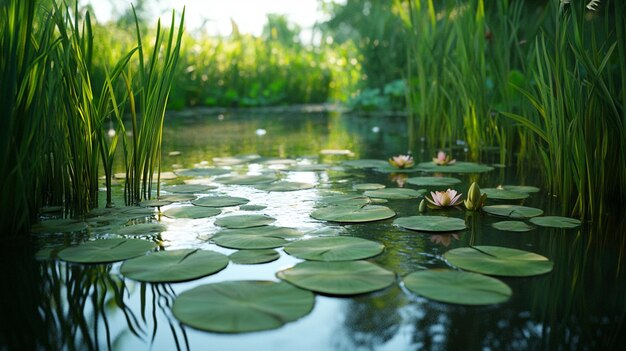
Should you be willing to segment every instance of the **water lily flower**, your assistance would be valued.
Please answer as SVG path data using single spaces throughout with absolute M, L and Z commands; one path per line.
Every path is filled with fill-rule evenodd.
M 445 191 L 441 191 L 431 192 L 431 198 L 426 197 L 426 199 L 429 203 L 427 204 L 429 208 L 434 209 L 439 209 L 447 207 L 458 206 L 461 202 L 460 198 L 462 194 L 455 191 L 456 190 L 448 189 Z
M 466 209 L 472 211 L 476 211 L 480 210 L 483 206 L 487 198 L 487 194 L 482 194 L 479 187 L 476 182 L 473 182 L 469 189 L 467 198 L 464 202 Z
M 457 161 L 456 160 L 451 158 L 451 156 L 442 151 L 439 151 L 436 158 L 433 158 L 433 162 L 438 165 L 449 165 L 453 164 Z
M 414 163 L 412 156 L 408 155 L 397 155 L 399 156 L 394 156 L 388 160 L 391 165 L 396 168 L 400 168 L 400 169 L 413 167 Z

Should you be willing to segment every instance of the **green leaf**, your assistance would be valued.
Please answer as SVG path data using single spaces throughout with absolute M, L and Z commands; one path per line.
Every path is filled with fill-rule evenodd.
M 385 189 L 365 191 L 363 195 L 374 198 L 393 199 L 408 199 L 417 198 L 425 194 L 426 190 L 421 189 L 417 190 L 405 188 L 385 188 Z
M 317 207 L 332 206 L 362 206 L 366 205 L 370 203 L 370 199 L 367 197 L 360 194 L 333 194 L 329 195 L 323 196 L 318 200 Z
M 33 233 L 65 233 L 80 232 L 85 230 L 88 228 L 88 224 L 86 222 L 78 221 L 70 219 L 53 219 L 42 221 L 32 226 L 31 231 Z
M 157 199 L 153 199 L 155 200 L 149 200 L 141 201 L 138 205 L 145 207 L 159 207 L 166 206 L 172 204 L 172 202 L 167 200 Z
M 260 226 L 247 228 L 235 229 L 225 229 L 220 231 L 216 233 L 214 237 L 225 235 L 231 235 L 235 234 L 240 235 L 247 235 L 268 236 L 282 238 L 286 239 L 293 238 L 299 238 L 303 236 L 303 233 L 293 228 L 282 227 L 267 225 L 263 225 L 265 226 Z
M 310 189 L 315 186 L 312 184 L 300 182 L 280 181 L 269 184 L 261 184 L 254 186 L 256 189 L 261 190 L 268 191 L 283 192 L 303 190 Z
M 407 275 L 403 280 L 406 287 L 411 291 L 430 299 L 446 303 L 469 305 L 482 305 L 502 303 L 510 299 L 512 291 L 508 285 L 494 278 L 475 273 L 451 270 L 447 269 L 433 269 L 414 272 Z
M 281 256 L 277 251 L 270 249 L 256 249 L 254 250 L 241 250 L 233 253 L 229 255 L 229 259 L 234 263 L 239 264 L 258 264 L 265 263 L 277 260 Z
M 493 227 L 499 230 L 506 231 L 522 232 L 526 232 L 532 230 L 533 228 L 524 222 L 518 221 L 502 221 L 491 224 Z
M 342 165 L 347 167 L 358 168 L 376 168 L 389 166 L 388 161 L 383 160 L 369 159 L 360 159 L 358 160 L 350 160 L 342 162 Z
M 226 169 L 216 168 L 193 168 L 191 169 L 178 170 L 174 172 L 179 176 L 198 177 L 208 177 L 222 175 L 230 173 L 231 171 Z
M 146 282 L 176 282 L 187 281 L 213 274 L 225 268 L 229 262 L 227 256 L 213 251 L 194 249 L 179 249 L 181 250 L 161 251 L 124 261 L 119 271 L 125 276 L 135 280 Z
M 241 210 L 246 211 L 257 211 L 262 210 L 267 208 L 267 206 L 261 205 L 242 205 L 238 208 Z
M 230 185 L 254 185 L 274 182 L 278 179 L 275 174 L 262 174 L 260 175 L 243 175 L 220 177 L 215 179 L 215 181 L 223 184 Z
M 193 194 L 197 193 L 201 193 L 211 189 L 215 189 L 217 187 L 208 185 L 198 184 L 178 184 L 180 185 L 164 186 L 161 190 L 174 193 Z
M 330 221 L 344 223 L 357 223 L 375 221 L 387 219 L 395 216 L 395 212 L 387 207 L 375 205 L 361 207 L 355 206 L 330 206 L 315 210 L 309 215 L 313 218 L 320 220 Z
M 100 240 L 90 241 L 64 249 L 59 252 L 58 257 L 64 261 L 80 263 L 106 263 L 119 261 L 143 255 L 157 246 L 154 242 L 138 239 L 104 239 Z
M 228 281 L 219 283 L 203 285 L 184 292 L 175 299 L 172 309 L 174 316 L 182 323 L 201 330 L 228 333 L 238 333 L 274 329 L 304 316 L 312 310 L 314 302 L 314 296 L 311 292 L 300 289 L 284 282 L 256 281 Z
M 267 249 L 281 247 L 288 242 L 284 239 L 276 237 L 252 235 L 233 234 L 231 235 L 222 235 L 215 237 L 212 239 L 217 245 L 228 248 L 237 249 Z
M 198 206 L 182 206 L 184 207 L 171 208 L 163 212 L 163 215 L 170 218 L 188 218 L 192 219 L 205 218 L 215 216 L 221 214 L 221 210 L 215 208 Z
M 385 245 L 365 239 L 354 237 L 343 237 L 321 237 L 297 241 L 291 243 L 285 246 L 284 251 L 291 255 L 302 259 L 320 261 L 343 261 L 364 259 L 378 255 L 383 251 Z
M 276 219 L 266 215 L 248 214 L 250 215 L 233 215 L 216 219 L 215 224 L 216 225 L 232 229 L 255 227 L 268 225 L 274 222 Z
M 438 216 L 411 216 L 409 217 L 405 217 L 397 218 L 394 222 L 394 224 L 403 228 L 417 231 L 430 232 L 446 232 L 464 230 L 466 227 L 465 221 L 461 219 L 457 218 Z
M 304 261 L 290 268 L 277 272 L 277 277 L 299 287 L 321 293 L 335 295 L 352 295 L 366 293 L 382 289 L 392 285 L 395 281 L 395 274 L 372 263 L 365 261 L 346 261 L 336 262 Z
M 523 192 L 518 192 L 495 188 L 484 188 L 480 190 L 482 193 L 487 194 L 487 199 L 508 200 L 519 200 L 528 198 L 530 194 Z
M 516 205 L 491 205 L 489 206 L 484 206 L 483 211 L 490 214 L 498 216 L 513 218 L 518 219 L 527 219 L 533 217 L 539 216 L 543 214 L 543 210 L 536 208 L 522 206 Z
M 426 172 L 449 173 L 481 173 L 491 171 L 493 170 L 493 167 L 488 166 L 480 164 L 468 162 L 457 162 L 451 165 L 438 165 L 432 162 L 425 162 L 417 165 L 416 169 L 420 171 Z
M 239 197 L 225 196 L 206 196 L 192 201 L 192 205 L 193 204 L 197 206 L 214 207 L 228 207 L 241 205 L 245 204 L 249 202 L 249 200 L 244 198 Z
M 167 226 L 160 223 L 139 223 L 141 224 L 136 224 L 123 227 L 118 230 L 116 234 L 121 235 L 150 235 L 162 232 L 167 230 Z
M 444 258 L 451 264 L 459 268 L 484 274 L 502 276 L 513 276 L 517 277 L 538 275 L 550 272 L 553 268 L 553 263 L 543 256 L 531 252 L 503 247 L 489 246 L 474 246 L 454 249 L 449 251 L 444 254 Z
M 577 227 L 581 225 L 581 221 L 577 219 L 573 218 L 557 216 L 546 216 L 542 217 L 538 217 L 532 218 L 531 217 L 530 222 L 536 225 L 544 227 L 565 228 L 573 228 Z
M 424 176 L 420 177 L 413 177 L 406 179 L 407 183 L 419 186 L 431 186 L 429 187 L 441 186 L 446 187 L 461 183 L 461 180 L 456 178 L 450 177 L 431 177 Z
M 539 191 L 541 190 L 537 187 L 532 186 L 512 185 L 504 185 L 503 188 L 504 190 L 520 192 L 529 193 L 534 193 Z
M 361 191 L 376 190 L 384 189 L 386 186 L 382 184 L 374 183 L 363 183 L 359 184 L 355 184 L 353 188 L 357 191 Z

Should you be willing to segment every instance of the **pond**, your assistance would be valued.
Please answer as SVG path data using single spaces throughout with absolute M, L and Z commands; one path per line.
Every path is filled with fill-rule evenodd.
M 462 350 L 615 349 L 624 341 L 626 277 L 624 266 L 625 226 L 622 214 L 607 218 L 599 223 L 584 223 L 567 228 L 545 227 L 526 218 L 511 219 L 482 212 L 472 213 L 460 207 L 428 210 L 424 215 L 460 220 L 462 229 L 438 232 L 409 230 L 397 219 L 421 215 L 417 208 L 425 192 L 454 188 L 465 196 L 471 182 L 478 182 L 483 189 L 509 185 L 530 186 L 508 199 L 499 199 L 493 188 L 485 205 L 520 205 L 543 210 L 543 216 L 562 215 L 552 196 L 544 190 L 535 170 L 500 166 L 486 159 L 487 172 L 442 171 L 394 172 L 385 163 L 390 156 L 406 153 L 409 148 L 404 116 L 361 116 L 323 111 L 219 111 L 186 111 L 168 117 L 164 133 L 162 195 L 170 195 L 165 203 L 145 203 L 142 209 L 122 209 L 123 178 L 116 181 L 117 210 L 95 212 L 75 227 L 76 223 L 61 223 L 61 229 L 40 228 L 32 237 L 32 245 L 11 241 L 3 258 L 6 275 L 2 290 L 2 334 L 0 349 L 231 350 Z M 189 290 L 208 284 L 242 281 L 281 281 L 277 276 L 288 279 L 293 267 L 306 261 L 294 243 L 340 237 L 364 238 L 374 251 L 351 242 L 338 256 L 365 253 L 361 260 L 390 274 L 392 279 L 365 292 L 349 293 L 359 280 L 375 280 L 376 273 L 365 270 L 361 277 L 347 275 L 340 290 L 329 293 L 314 287 L 309 307 L 304 296 L 300 312 L 268 330 L 237 333 L 232 330 L 206 331 L 189 326 L 181 306 L 176 316 L 172 308 Z M 267 244 L 267 240 L 252 241 L 242 228 L 224 235 L 225 228 L 243 227 L 242 220 L 229 221 L 229 217 L 244 215 L 256 225 L 290 228 L 269 236 L 276 251 L 263 253 L 270 262 L 257 264 L 235 263 L 235 256 L 202 263 L 209 271 L 171 283 L 144 283 L 119 262 L 100 264 L 74 263 L 68 247 L 96 238 L 136 238 L 161 245 L 158 253 L 186 249 L 212 250 L 225 257 L 239 251 L 233 248 Z M 536 253 L 531 260 L 549 259 L 548 269 L 521 276 L 492 275 L 510 288 L 510 295 L 495 303 L 448 303 L 416 293 L 407 276 L 413 272 L 429 269 L 450 269 L 460 272 L 450 251 L 472 246 L 480 253 L 496 246 Z M 323 219 L 342 217 L 342 207 L 330 204 L 346 200 L 357 208 L 385 207 L 394 213 L 363 223 Z M 242 285 L 231 285 L 232 294 L 252 297 L 247 309 L 281 319 L 254 303 L 264 294 Z M 209 313 L 233 302 L 218 299 L 197 305 L 200 313 Z M 422 185 L 416 177 L 456 177 L 449 185 Z M 174 209 L 193 207 L 207 209 L 207 218 L 189 218 Z M 430 162 L 436 151 L 418 148 L 412 152 L 417 162 Z M 443 298 L 451 291 L 465 289 L 467 284 L 460 280 L 435 292 Z M 495 229 L 494 222 L 519 221 L 517 231 Z M 316 277 L 335 274 L 346 265 L 344 260 Z M 465 159 L 462 145 L 454 150 L 458 163 Z M 380 187 L 414 189 L 410 192 L 374 190 Z M 337 248 L 332 246 L 312 254 L 321 256 Z M 179 263 L 196 252 L 185 252 Z M 114 247 L 99 253 L 113 255 Z M 220 315 L 227 326 L 230 316 Z M 207 201 L 225 202 L 208 206 Z M 183 269 L 185 275 L 196 267 Z M 495 269 L 508 264 L 500 261 Z

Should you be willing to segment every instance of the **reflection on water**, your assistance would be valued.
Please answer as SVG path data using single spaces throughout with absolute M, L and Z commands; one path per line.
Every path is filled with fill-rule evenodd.
M 35 247 L 21 242 L 7 244 L 9 249 L 1 258 L 8 271 L 0 295 L 2 301 L 0 350 L 66 349 L 71 350 L 113 349 L 118 350 L 405 350 L 499 350 L 616 349 L 624 341 L 621 335 L 626 315 L 624 252 L 626 245 L 626 219 L 616 217 L 570 230 L 537 228 L 525 233 L 497 231 L 489 225 L 501 219 L 482 214 L 470 214 L 452 209 L 446 215 L 466 219 L 469 228 L 463 232 L 439 235 L 422 234 L 401 229 L 392 225 L 392 219 L 368 224 L 336 225 L 322 223 L 307 217 L 322 191 L 351 191 L 354 183 L 380 183 L 390 187 L 405 185 L 405 177 L 334 167 L 327 172 L 286 172 L 286 179 L 317 184 L 319 188 L 289 193 L 267 193 L 248 187 L 233 186 L 221 188 L 223 194 L 248 198 L 251 204 L 268 206 L 263 212 L 277 219 L 277 225 L 321 232 L 338 229 L 343 233 L 381 242 L 387 249 L 372 261 L 398 274 L 398 284 L 378 292 L 345 298 L 317 295 L 314 310 L 308 315 L 279 329 L 238 335 L 208 333 L 180 325 L 169 310 L 176 295 L 197 285 L 235 279 L 276 280 L 274 273 L 300 261 L 282 252 L 279 260 L 258 266 L 232 264 L 217 274 L 194 281 L 174 284 L 144 284 L 127 279 L 119 274 L 119 265 L 77 265 L 47 260 L 35 261 Z M 357 157 L 386 159 L 390 155 L 406 152 L 407 139 L 403 119 L 367 117 L 359 118 L 334 114 L 286 115 L 276 116 L 224 114 L 223 118 L 191 115 L 169 120 L 164 139 L 164 156 L 175 150 L 181 153 L 164 157 L 165 170 L 187 167 L 214 157 L 253 154 L 275 158 L 292 157 L 311 162 L 327 162 L 336 166 L 346 155 L 318 155 L 321 149 L 351 150 Z M 448 267 L 442 256 L 447 250 L 471 244 L 507 246 L 535 252 L 548 257 L 555 263 L 554 271 L 543 276 L 524 278 L 502 278 L 513 290 L 512 300 L 500 305 L 475 307 L 451 305 L 427 300 L 408 291 L 401 285 L 401 277 L 418 269 Z M 177 221 L 162 217 L 169 229 L 159 235 L 168 249 L 195 247 L 213 250 L 228 254 L 235 251 L 216 246 L 204 239 L 216 231 L 212 224 L 214 219 Z M 502 168 L 483 175 L 454 175 L 464 181 L 457 189 L 464 192 L 473 180 L 490 187 L 503 184 L 541 185 L 534 179 L 520 176 L 510 169 Z M 547 214 L 558 214 L 558 209 L 546 194 L 539 193 L 520 203 L 544 209 Z M 417 200 L 389 200 L 388 204 L 401 216 L 417 215 Z M 76 237 L 63 236 L 37 240 L 37 246 L 51 240 L 58 244 L 76 243 Z M 428 160 L 430 155 L 424 154 L 417 162 Z M 262 166 L 253 164 L 250 169 L 259 170 Z

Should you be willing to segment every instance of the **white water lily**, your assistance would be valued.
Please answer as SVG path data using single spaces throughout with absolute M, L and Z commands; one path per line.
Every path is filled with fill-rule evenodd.
M 456 160 L 451 158 L 451 156 L 442 151 L 439 151 L 436 158 L 433 158 L 433 163 L 437 164 L 438 165 L 449 165 L 453 164 L 457 161 Z
M 402 169 L 405 168 L 409 168 L 413 166 L 414 164 L 413 158 L 409 155 L 397 155 L 399 156 L 394 156 L 388 160 L 389 162 L 393 167 Z
M 429 202 L 428 207 L 432 209 L 439 209 L 447 207 L 457 206 L 462 202 L 460 198 L 462 194 L 455 191 L 456 190 L 448 189 L 445 191 L 441 191 L 431 192 L 431 198 L 426 197 L 426 200 Z

